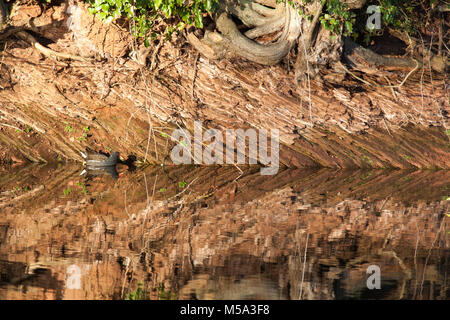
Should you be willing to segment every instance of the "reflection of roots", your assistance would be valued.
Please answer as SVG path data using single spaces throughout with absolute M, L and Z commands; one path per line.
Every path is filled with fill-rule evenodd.
M 204 54 L 209 58 L 214 59 L 226 56 L 238 55 L 258 63 L 266 65 L 272 65 L 277 63 L 287 55 L 299 36 L 301 24 L 300 18 L 296 11 L 289 5 L 282 3 L 277 3 L 273 0 L 257 0 L 254 2 L 250 0 L 228 0 L 224 5 L 215 22 L 218 32 L 209 30 L 206 31 L 203 39 L 199 40 L 193 33 L 188 33 L 188 40 L 195 48 Z M 246 27 L 250 29 L 242 34 L 230 16 L 238 17 Z M 256 39 L 270 35 L 271 41 L 268 43 L 260 43 Z
M 378 256 L 394 260 L 397 262 L 404 275 L 403 280 L 402 278 L 402 283 L 399 294 L 399 299 L 403 299 L 405 289 L 406 285 L 406 282 L 412 279 L 412 274 L 411 270 L 407 267 L 401 258 L 399 258 L 395 252 L 391 250 L 386 250 L 380 249 L 377 254 L 373 255 L 364 256 L 354 259 L 347 263 L 346 268 L 351 268 L 361 264 L 367 263 L 369 261 L 376 261 Z

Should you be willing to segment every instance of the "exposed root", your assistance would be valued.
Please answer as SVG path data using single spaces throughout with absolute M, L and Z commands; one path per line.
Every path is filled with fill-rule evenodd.
M 278 4 L 269 2 L 258 3 L 248 0 L 227 2 L 223 11 L 217 15 L 216 26 L 219 32 L 208 30 L 205 33 L 204 37 L 201 41 L 193 33 L 188 33 L 187 38 L 190 43 L 200 52 L 210 59 L 216 59 L 225 57 L 240 56 L 247 58 L 249 60 L 265 65 L 273 65 L 279 62 L 288 54 L 292 47 L 299 37 L 301 24 L 299 15 L 290 5 L 283 3 Z M 280 32 L 269 44 L 260 44 L 252 39 L 277 32 Z M 249 30 L 243 35 L 240 31 L 235 23 L 228 14 L 228 12 L 241 20 L 244 25 L 253 28 Z M 275 9 L 271 9 L 268 4 L 273 5 Z
M 357 76 L 353 73 L 344 65 L 340 62 L 338 62 L 341 67 L 348 73 L 354 77 L 356 79 L 368 85 L 375 87 L 391 88 L 391 89 L 395 88 L 399 88 L 402 87 L 409 77 L 418 69 L 419 69 L 419 63 L 417 60 L 413 60 L 416 61 L 416 67 L 407 74 L 407 75 L 402 82 L 398 85 L 387 85 L 389 86 L 384 85 L 374 84 L 367 81 Z M 394 92 L 394 96 L 395 98 L 395 94 Z
M 4 41 L 10 36 L 14 35 L 20 39 L 25 41 L 31 45 L 36 49 L 42 54 L 47 57 L 54 59 L 71 60 L 85 62 L 89 62 L 89 59 L 78 56 L 65 53 L 61 53 L 53 50 L 44 46 L 37 41 L 30 33 L 28 33 L 26 29 L 22 28 L 16 28 L 8 30 L 4 33 L 0 35 L 0 41 Z
M 417 68 L 422 66 L 422 63 L 414 59 L 407 58 L 391 57 L 380 55 L 355 43 L 347 38 L 345 41 L 345 50 L 344 54 L 347 61 L 354 68 L 363 71 L 373 67 L 376 71 L 379 67 L 394 68 Z M 443 57 L 437 57 L 437 56 L 430 59 L 430 65 L 432 69 L 438 72 L 445 72 L 449 67 L 449 61 Z
M 314 31 L 316 28 L 317 23 L 321 13 L 322 13 L 323 6 L 320 2 L 316 9 L 316 11 L 310 26 L 308 34 L 304 37 L 302 33 L 302 38 L 298 44 L 298 53 L 295 66 L 295 78 L 298 82 L 302 77 L 303 74 L 307 74 L 309 81 L 310 69 L 309 71 L 308 57 L 311 48 Z
M 4 4 L 3 0 L 0 0 L 0 30 L 1 30 L 3 25 L 6 23 L 7 15 L 7 9 L 5 3 Z
M 88 61 L 88 59 L 78 56 L 65 53 L 60 53 L 53 50 L 42 45 L 30 34 L 25 31 L 20 31 L 16 33 L 16 36 L 25 41 L 29 43 L 41 53 L 45 56 L 52 58 L 57 58 L 65 60 L 70 60 L 86 62 Z

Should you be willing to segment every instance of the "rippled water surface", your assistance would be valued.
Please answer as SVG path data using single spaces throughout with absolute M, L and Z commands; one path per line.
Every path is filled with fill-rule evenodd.
M 132 170 L 119 166 L 116 171 L 90 172 L 81 176 L 82 167 L 72 165 L 0 168 L 0 299 L 350 299 L 448 299 L 450 173 L 446 171 L 350 171 L 287 169 L 274 176 L 261 176 L 258 168 L 246 168 L 241 176 L 236 167 L 152 167 Z M 368 268 L 375 265 L 380 268 L 380 289 L 368 289 Z

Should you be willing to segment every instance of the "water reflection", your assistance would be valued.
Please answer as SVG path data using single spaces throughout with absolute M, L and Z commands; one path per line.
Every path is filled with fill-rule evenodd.
M 115 180 L 119 178 L 119 175 L 115 166 L 95 167 L 91 167 L 87 166 L 89 167 L 84 168 L 82 172 L 81 171 L 80 176 L 86 175 L 87 180 L 92 180 L 93 177 L 98 176 L 107 175 L 111 176 Z
M 133 293 L 141 283 L 144 299 L 448 299 L 448 200 L 450 185 L 450 173 L 446 171 L 350 171 L 287 169 L 272 177 L 259 175 L 259 168 L 246 168 L 242 177 L 235 167 L 151 167 L 130 172 L 126 166 L 118 166 L 117 179 L 108 172 L 79 176 L 81 169 L 76 165 L 52 166 L 48 165 L 1 169 L 0 174 L 0 299 L 120 299 L 136 297 Z M 368 267 L 379 265 L 381 289 L 367 289 Z

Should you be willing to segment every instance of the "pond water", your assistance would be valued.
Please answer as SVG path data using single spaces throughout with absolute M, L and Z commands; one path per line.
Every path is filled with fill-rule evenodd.
M 88 172 L 80 176 L 83 168 L 77 165 L 58 164 L 0 168 L 0 299 L 449 299 L 449 219 L 450 171 L 356 171 L 284 169 L 275 176 L 261 176 L 257 167 L 242 168 L 241 174 L 236 167 L 185 166 L 133 168 L 118 166 L 117 171 Z

